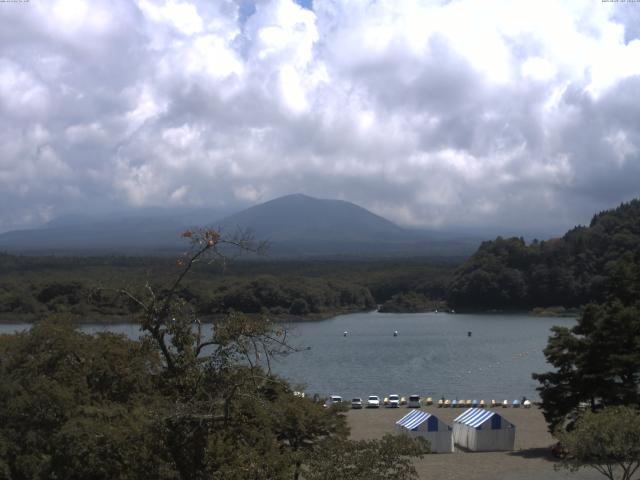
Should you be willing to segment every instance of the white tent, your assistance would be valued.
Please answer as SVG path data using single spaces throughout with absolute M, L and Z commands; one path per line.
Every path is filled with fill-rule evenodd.
M 438 453 L 449 453 L 454 451 L 454 447 L 451 427 L 447 425 L 430 413 L 418 410 L 413 410 L 395 423 L 397 430 L 410 436 L 414 437 L 419 436 L 424 438 L 430 442 L 431 448 L 431 452 Z
M 459 445 L 473 451 L 492 451 L 513 450 L 515 443 L 515 426 L 494 411 L 477 408 L 473 408 L 466 411 L 454 419 L 453 434 L 454 442 Z

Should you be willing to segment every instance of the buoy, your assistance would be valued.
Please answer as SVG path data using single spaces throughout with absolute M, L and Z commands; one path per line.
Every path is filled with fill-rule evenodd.
M 471 337 L 472 336 L 472 332 L 470 331 L 468 331 L 468 337 Z

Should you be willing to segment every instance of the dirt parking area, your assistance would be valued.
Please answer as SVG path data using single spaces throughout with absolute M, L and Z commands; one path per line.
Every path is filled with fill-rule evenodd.
M 466 452 L 458 449 L 452 454 L 430 454 L 415 463 L 421 479 L 436 479 L 440 480 L 455 479 L 478 480 L 493 479 L 520 480 L 559 479 L 594 480 L 604 478 L 594 470 L 588 469 L 573 473 L 566 470 L 554 470 L 556 463 L 550 453 L 550 448 L 555 442 L 547 431 L 547 427 L 540 410 L 534 407 L 530 409 L 498 408 L 497 413 L 516 426 L 516 443 L 514 452 Z M 379 438 L 388 433 L 395 433 L 395 423 L 411 410 L 402 406 L 396 409 L 387 408 L 352 410 L 347 413 L 352 439 L 368 439 Z M 451 427 L 454 418 L 461 414 L 465 409 L 438 408 L 433 406 L 421 408 L 439 417 Z

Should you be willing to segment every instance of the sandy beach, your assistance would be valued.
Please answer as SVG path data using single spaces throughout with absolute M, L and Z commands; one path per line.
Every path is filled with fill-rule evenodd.
M 557 479 L 595 480 L 603 477 L 593 470 L 587 469 L 574 473 L 564 470 L 554 471 L 554 460 L 550 453 L 550 448 L 555 442 L 549 433 L 541 411 L 535 407 L 530 409 L 498 408 L 497 412 L 516 426 L 516 449 L 512 452 L 466 452 L 458 449 L 452 454 L 430 454 L 415 463 L 421 479 L 464 479 L 475 480 L 495 479 L 518 480 Z M 411 410 L 403 406 L 397 409 L 380 408 L 376 409 L 351 410 L 347 413 L 348 423 L 351 429 L 351 437 L 356 440 L 379 438 L 387 433 L 395 433 L 395 422 Z M 432 406 L 421 408 L 434 414 L 447 424 L 452 425 L 453 419 L 462 413 L 465 409 L 438 408 Z

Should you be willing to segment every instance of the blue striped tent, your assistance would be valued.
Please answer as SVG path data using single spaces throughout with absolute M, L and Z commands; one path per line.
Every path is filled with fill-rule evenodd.
M 513 450 L 515 443 L 515 426 L 494 411 L 477 408 L 470 408 L 454 419 L 453 434 L 454 442 L 459 445 L 473 451 L 486 451 Z
M 421 436 L 430 442 L 432 452 L 441 453 L 448 453 L 453 452 L 454 447 L 453 442 L 452 429 L 433 415 L 425 411 L 419 410 L 413 410 L 396 422 L 396 428 L 399 432 L 413 436 Z

